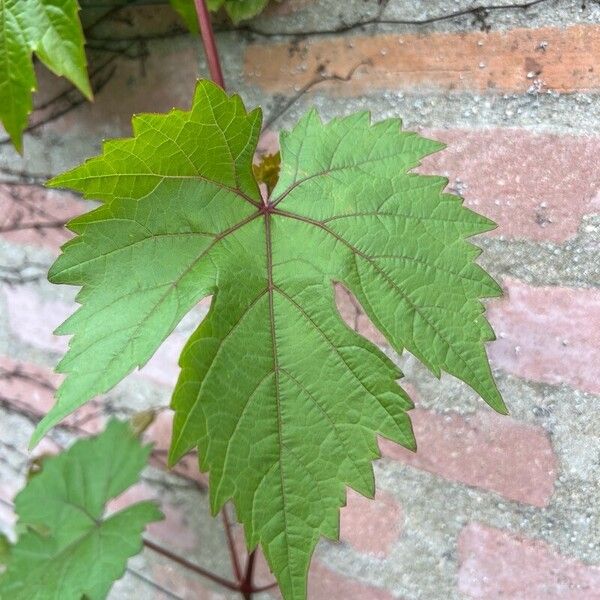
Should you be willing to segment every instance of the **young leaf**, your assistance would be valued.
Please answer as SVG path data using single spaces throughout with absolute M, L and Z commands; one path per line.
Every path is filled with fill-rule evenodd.
M 494 226 L 490 221 L 464 208 L 459 198 L 443 192 L 446 179 L 409 173 L 423 158 L 443 145 L 402 130 L 396 118 L 372 125 L 367 112 L 323 123 L 313 109 L 288 133 L 282 133 L 280 178 L 267 204 L 262 200 L 251 166 L 262 122 L 259 109 L 247 114 L 238 96 L 229 97 L 213 83 L 199 81 L 191 110 L 133 117 L 134 138 L 106 142 L 103 154 L 54 179 L 50 185 L 71 187 L 105 204 L 69 224 L 78 237 L 67 243 L 49 275 L 53 282 L 83 286 L 77 299 L 82 305 L 58 332 L 75 336 L 58 370 L 67 374 L 56 405 L 36 430 L 34 443 L 59 420 L 93 396 L 109 389 L 134 368 L 145 363 L 184 315 L 202 298 L 213 293 L 211 309 L 181 353 L 181 374 L 171 403 L 176 412 L 170 458 L 172 462 L 197 445 L 202 469 L 210 472 L 210 499 L 214 512 L 232 497 L 251 548 L 260 543 L 287 599 L 303 599 L 310 556 L 320 535 L 336 538 L 346 484 L 366 495 L 374 494 L 371 461 L 379 456 L 376 433 L 414 449 L 408 414 L 412 402 L 395 382 L 402 375 L 383 352 L 345 325 L 335 307 L 333 281 L 349 288 L 398 353 L 407 348 L 438 375 L 444 369 L 469 383 L 494 409 L 506 411 L 487 364 L 484 342 L 494 337 L 479 298 L 499 295 L 498 285 L 473 261 L 480 251 L 464 239 Z
M 36 80 L 32 62 L 33 51 L 43 63 L 56 74 L 67 77 L 86 97 L 91 98 L 92 93 L 87 74 L 83 34 L 78 15 L 79 7 L 76 0 L 0 0 L 0 86 L 0 119 L 18 151 L 22 152 L 22 134 L 32 107 L 31 93 L 36 87 Z
M 207 5 L 208 9 L 214 12 L 218 11 L 220 8 L 224 8 L 228 15 L 236 25 L 241 21 L 250 19 L 261 13 L 268 4 L 269 0 L 207 0 Z M 194 0 L 170 0 L 171 6 L 178 12 L 188 29 L 193 32 L 198 32 L 198 25 Z
M 27 528 L 8 555 L 6 572 L 0 578 L 0 598 L 15 600 L 58 598 L 62 600 L 99 599 L 106 597 L 112 583 L 123 575 L 128 558 L 141 551 L 141 533 L 148 523 L 162 519 L 162 515 L 153 502 L 139 502 L 107 517 L 103 517 L 106 503 L 137 482 L 141 470 L 146 464 L 150 448 L 141 446 L 126 423 L 113 420 L 98 437 L 78 441 L 68 450 L 44 461 L 43 468 L 16 497 L 15 504 L 20 526 Z
M 276 153 L 263 155 L 258 163 L 253 165 L 253 172 L 257 182 L 265 185 L 269 196 L 270 196 L 277 183 L 279 176 L 281 159 L 279 151 Z

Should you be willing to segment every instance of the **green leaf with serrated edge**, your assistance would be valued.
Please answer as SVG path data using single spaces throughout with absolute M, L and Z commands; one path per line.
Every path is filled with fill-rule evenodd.
M 16 497 L 15 506 L 20 525 L 28 528 L 11 549 L 6 571 L 0 578 L 0 599 L 5 600 L 79 600 L 84 597 L 94 600 L 105 598 L 114 581 L 123 576 L 128 558 L 140 552 L 142 547 L 141 534 L 148 523 L 162 519 L 162 515 L 154 503 L 145 501 L 137 503 L 109 516 L 104 515 L 106 503 L 137 482 L 150 452 L 150 446 L 142 446 L 126 423 L 112 420 L 100 436 L 79 441 L 66 451 L 45 461 L 43 468 Z
M 32 62 L 32 52 L 50 69 L 58 75 L 67 77 L 86 97 L 91 98 L 92 93 L 87 74 L 83 34 L 78 14 L 79 8 L 76 0 L 0 0 L 0 119 L 18 151 L 22 152 L 22 134 L 32 107 L 31 93 L 36 87 L 36 80 Z
M 447 180 L 408 172 L 442 145 L 402 130 L 396 118 L 372 125 L 366 112 L 322 124 L 315 110 L 308 113 L 290 133 L 281 134 L 281 176 L 266 210 L 252 174 L 252 160 L 260 131 L 261 111 L 246 112 L 238 96 L 230 97 L 210 82 L 199 82 L 191 111 L 134 117 L 134 138 L 107 142 L 102 155 L 52 180 L 51 185 L 70 187 L 105 204 L 70 223 L 75 236 L 50 271 L 51 281 L 83 286 L 77 300 L 83 305 L 59 330 L 75 336 L 58 370 L 67 374 L 56 405 L 35 433 L 35 442 L 60 419 L 93 396 L 107 390 L 138 365 L 144 364 L 184 315 L 203 297 L 213 294 L 210 312 L 189 340 L 179 361 L 182 369 L 172 403 L 176 413 L 170 459 L 172 463 L 197 445 L 202 469 L 210 472 L 210 500 L 214 512 L 232 497 L 251 548 L 260 543 L 287 599 L 304 599 L 309 560 L 319 536 L 338 536 L 338 508 L 344 504 L 346 484 L 366 495 L 374 494 L 371 461 L 379 456 L 376 433 L 413 449 L 414 442 L 407 413 L 412 403 L 395 381 L 402 375 L 384 353 L 345 325 L 335 307 L 333 281 L 340 282 L 358 298 L 368 315 L 398 352 L 406 348 L 438 374 L 444 369 L 468 382 L 498 411 L 506 411 L 488 367 L 483 343 L 494 336 L 484 318 L 480 298 L 499 295 L 499 287 L 474 261 L 479 251 L 464 239 L 493 227 L 493 223 L 463 207 L 459 198 L 443 192 Z

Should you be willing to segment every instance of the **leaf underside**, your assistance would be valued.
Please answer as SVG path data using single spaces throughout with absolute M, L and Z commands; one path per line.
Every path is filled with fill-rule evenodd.
M 58 333 L 74 335 L 58 370 L 68 374 L 58 393 L 57 404 L 36 430 L 35 443 L 58 421 L 92 397 L 108 390 L 136 367 L 145 363 L 186 313 L 204 297 L 213 295 L 210 311 L 186 345 L 180 359 L 181 372 L 172 401 L 175 417 L 170 462 L 197 446 L 202 470 L 210 472 L 210 501 L 214 512 L 232 498 L 251 548 L 260 543 L 286 599 L 304 599 L 309 559 L 320 535 L 338 538 L 339 507 L 344 504 L 347 485 L 370 497 L 374 491 L 371 461 L 378 457 L 377 433 L 411 449 L 415 445 L 407 412 L 413 404 L 396 382 L 401 373 L 382 351 L 344 324 L 335 306 L 333 282 L 339 282 L 352 292 L 397 353 L 407 349 L 438 375 L 444 370 L 466 381 L 496 410 L 506 412 L 487 363 L 484 342 L 494 338 L 479 299 L 499 295 L 498 285 L 473 261 L 480 251 L 464 239 L 494 227 L 490 221 L 463 207 L 460 198 L 443 192 L 447 179 L 408 173 L 426 156 L 443 146 L 404 130 L 396 118 L 371 125 L 368 112 L 322 123 L 316 111 L 309 112 L 291 132 L 281 134 L 281 170 L 266 209 L 251 168 L 261 126 L 261 110 L 246 112 L 238 96 L 229 97 L 212 83 L 200 81 L 190 111 L 175 110 L 166 115 L 141 114 L 133 118 L 134 138 L 106 142 L 103 154 L 52 180 L 51 186 L 72 188 L 104 204 L 69 223 L 75 234 L 49 273 L 52 282 L 82 286 L 77 299 L 82 305 L 61 327 Z
M 32 92 L 36 87 L 36 79 L 32 61 L 32 52 L 53 72 L 70 80 L 86 97 L 91 98 L 92 94 L 87 74 L 83 34 L 78 14 L 79 10 L 77 0 L 0 0 L 0 119 L 17 150 L 22 152 L 22 135 L 32 108 Z
M 127 560 L 141 550 L 141 533 L 148 523 L 163 518 L 160 512 L 152 502 L 137 503 L 107 517 L 103 517 L 106 503 L 137 482 L 141 469 L 145 466 L 150 449 L 141 446 L 126 423 L 112 420 L 100 436 L 76 442 L 69 450 L 44 461 L 42 473 L 34 476 L 15 500 L 18 524 L 25 532 L 11 550 L 7 563 L 7 572 L 0 577 L 0 598 L 8 600 L 97 600 L 105 598 L 113 582 L 123 575 Z

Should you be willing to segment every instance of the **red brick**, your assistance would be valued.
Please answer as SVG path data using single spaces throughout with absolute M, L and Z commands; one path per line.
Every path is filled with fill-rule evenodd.
M 450 480 L 485 489 L 499 494 L 508 499 L 540 507 L 548 505 L 553 492 L 557 467 L 557 463 L 549 438 L 543 429 L 516 421 L 509 417 L 501 416 L 486 410 L 469 417 L 463 417 L 457 414 L 445 415 L 422 409 L 414 409 L 411 414 L 417 445 L 417 453 L 412 453 L 386 440 L 380 440 L 383 455 Z
M 538 133 L 516 128 L 495 128 L 479 130 L 452 129 L 448 130 L 425 130 L 422 135 L 447 143 L 447 148 L 426 158 L 419 172 L 444 175 L 450 179 L 449 189 L 456 190 L 464 197 L 466 206 L 492 219 L 498 224 L 498 228 L 487 235 L 561 243 L 576 235 L 583 216 L 600 211 L 600 172 L 596 167 L 596 158 L 600 153 L 600 137 Z M 258 154 L 275 152 L 278 148 L 278 139 L 274 132 L 266 132 L 261 139 L 258 148 Z
M 597 375 L 600 362 L 600 290 L 551 287 L 533 287 L 515 280 L 508 279 L 504 283 L 506 298 L 489 304 L 488 314 L 498 337 L 497 341 L 490 345 L 490 356 L 495 366 L 523 378 L 554 384 L 567 384 L 592 393 L 600 393 L 600 380 Z
M 206 580 L 173 562 L 165 560 L 164 557 L 155 554 L 150 560 L 151 562 L 152 580 L 183 600 L 225 600 L 232 597 L 210 589 L 205 584 Z M 154 596 L 142 596 L 153 600 L 163 600 L 165 596 L 162 592 L 156 591 Z M 153 554 L 149 550 L 146 554 L 150 557 Z
M 499 225 L 496 230 L 487 234 L 534 240 L 547 240 L 558 243 L 563 242 L 576 234 L 583 215 L 600 211 L 600 172 L 597 168 L 597 158 L 600 154 L 600 137 L 537 133 L 513 128 L 480 130 L 434 130 L 425 132 L 426 136 L 445 142 L 448 148 L 427 158 L 420 170 L 427 173 L 443 174 L 451 178 L 450 188 L 459 190 L 465 199 L 465 205 L 495 221 Z
M 18 285 L 20 286 L 5 286 L 3 291 L 6 301 L 8 318 L 12 333 L 24 342 L 36 348 L 47 351 L 63 353 L 68 348 L 68 338 L 64 336 L 57 336 L 52 332 L 73 312 L 74 306 L 68 303 L 58 300 L 49 300 L 39 295 L 33 286 Z
M 117 498 L 111 501 L 107 508 L 107 512 L 111 514 L 128 506 L 135 503 L 148 500 L 156 502 L 159 506 L 165 517 L 162 521 L 158 521 L 150 524 L 147 531 L 151 538 L 159 543 L 163 543 L 174 552 L 180 552 L 190 551 L 197 547 L 199 542 L 196 530 L 189 526 L 187 517 L 184 511 L 172 504 L 162 501 L 159 496 L 160 489 L 150 487 L 144 483 L 138 483 L 127 490 Z
M 458 544 L 460 559 L 459 590 L 469 598 L 488 600 L 498 599 L 515 600 L 600 600 L 600 567 L 587 565 L 579 561 L 561 555 L 551 546 L 544 542 L 521 537 L 477 523 L 471 523 L 462 530 Z
M 247 80 L 269 92 L 289 93 L 290 89 L 302 87 L 312 81 L 322 68 L 326 73 L 345 76 L 360 64 L 350 81 L 322 83 L 320 87 L 342 94 L 356 95 L 378 89 L 390 90 L 445 91 L 478 91 L 524 93 L 534 84 L 541 89 L 565 93 L 600 89 L 600 72 L 596 67 L 597 57 L 600 53 L 600 26 L 574 25 L 565 28 L 549 27 L 533 29 L 515 29 L 478 32 L 360 35 L 348 37 L 316 38 L 294 43 L 250 44 L 246 50 L 245 71 Z M 547 43 L 545 48 L 539 47 L 542 42 Z
M 43 189 L 37 186 L 23 185 L 16 186 L 0 185 L 0 231 L 16 225 L 21 228 L 13 231 L 5 231 L 0 234 L 3 239 L 16 243 L 44 247 L 57 252 L 60 246 L 71 237 L 71 233 L 63 227 L 59 226 L 33 228 L 25 226 L 32 224 L 60 224 L 90 209 L 93 205 L 76 199 L 76 197 L 69 193 Z
M 360 552 L 384 556 L 388 555 L 400 534 L 404 519 L 402 509 L 392 496 L 384 492 L 378 491 L 374 499 L 368 499 L 352 490 L 348 490 L 346 507 L 341 510 L 341 524 L 340 537 L 341 541 L 346 542 Z
M 308 597 L 311 600 L 347 600 L 352 599 L 385 600 L 394 600 L 394 596 L 385 590 L 368 585 L 352 579 L 352 578 L 341 573 L 335 572 L 329 569 L 319 562 L 314 559 L 309 574 Z

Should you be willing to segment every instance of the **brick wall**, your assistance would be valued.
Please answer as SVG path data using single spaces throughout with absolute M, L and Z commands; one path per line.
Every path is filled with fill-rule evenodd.
M 417 406 L 413 414 L 419 451 L 415 456 L 387 442 L 381 442 L 383 457 L 375 466 L 379 494 L 373 503 L 351 492 L 342 515 L 342 543 L 321 543 L 318 548 L 310 578 L 310 600 L 475 598 L 588 600 L 600 597 L 600 417 L 598 412 L 600 337 L 600 3 L 580 0 L 496 1 L 489 11 L 470 1 L 284 0 L 238 32 L 218 33 L 228 87 L 241 93 L 249 105 L 262 104 L 268 126 L 260 147 L 275 148 L 277 130 L 287 127 L 313 103 L 326 118 L 369 108 L 376 119 L 402 115 L 405 125 L 448 143 L 448 149 L 428 159 L 422 170 L 448 175 L 451 189 L 463 195 L 467 205 L 498 221 L 498 229 L 477 241 L 485 251 L 479 260 L 504 286 L 505 297 L 489 303 L 489 315 L 499 339 L 488 347 L 493 369 L 512 415 L 494 415 L 471 391 L 448 375 L 437 381 L 410 356 L 397 357 Z M 43 178 L 98 152 L 101 138 L 128 134 L 131 113 L 188 105 L 196 77 L 207 73 L 198 42 L 184 33 L 168 8 L 148 7 L 121 11 L 90 29 L 90 63 L 97 92 L 94 104 L 81 104 L 65 83 L 40 69 L 41 89 L 24 160 L 0 140 L 0 529 L 10 531 L 13 521 L 10 499 L 22 484 L 29 456 L 25 448 L 37 415 L 50 407 L 57 378 L 51 371 L 66 343 L 51 332 L 73 308 L 73 291 L 48 285 L 43 275 L 68 235 L 59 225 L 90 205 L 69 194 L 43 190 Z M 168 520 L 152 527 L 149 535 L 204 565 L 227 575 L 229 564 L 220 522 L 210 518 L 203 483 L 191 458 L 174 473 L 165 473 L 159 452 L 133 495 L 160 499 Z M 167 404 L 180 348 L 206 310 L 204 303 L 189 316 L 146 367 L 68 421 L 96 432 L 106 415 Z M 130 570 L 112 591 L 112 598 L 230 598 L 221 591 L 147 552 L 130 562 Z M 340 310 L 350 324 L 385 347 L 385 342 L 343 289 L 338 292 Z M 169 441 L 169 414 L 163 412 L 148 434 L 161 450 Z M 57 428 L 37 451 L 52 451 L 72 438 L 72 428 Z M 265 584 L 270 578 L 263 564 L 258 573 Z

